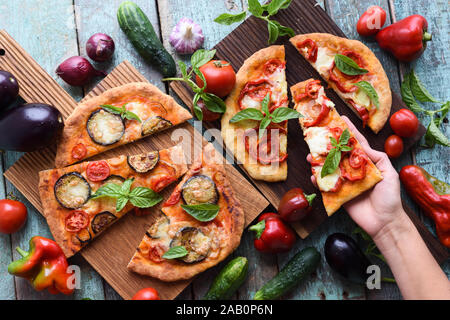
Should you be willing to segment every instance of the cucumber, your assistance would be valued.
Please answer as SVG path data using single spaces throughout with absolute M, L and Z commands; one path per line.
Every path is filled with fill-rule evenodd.
M 124 1 L 119 7 L 117 14 L 118 21 L 121 28 L 141 56 L 160 70 L 164 77 L 170 77 L 176 75 L 176 65 L 174 60 L 170 54 L 166 50 L 163 46 L 152 25 L 148 18 L 138 5 L 130 1 Z
M 315 271 L 320 261 L 320 254 L 314 247 L 307 247 L 295 255 L 283 268 L 277 275 L 268 282 L 259 290 L 255 294 L 253 298 L 255 300 L 272 300 L 280 297 L 298 284 L 302 280 Z
M 218 275 L 214 280 L 208 292 L 203 298 L 203 300 L 222 300 L 229 299 L 243 283 L 247 276 L 248 268 L 248 262 L 247 258 L 243 257 L 237 257 L 229 262 L 221 271 Z

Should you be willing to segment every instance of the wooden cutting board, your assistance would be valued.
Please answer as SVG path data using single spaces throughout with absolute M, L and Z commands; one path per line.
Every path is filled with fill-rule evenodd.
M 294 187 L 302 187 L 307 193 L 318 192 L 310 181 L 311 169 L 305 158 L 309 152 L 301 130 L 297 121 L 289 121 L 288 132 L 288 177 L 286 181 L 277 183 L 268 183 L 260 181 L 252 181 L 267 198 L 276 209 L 283 194 Z M 268 35 L 266 22 L 251 16 L 214 47 L 217 51 L 216 56 L 231 63 L 234 69 L 238 70 L 246 59 L 259 50 L 268 46 L 267 41 Z M 287 10 L 281 10 L 274 18 L 283 25 L 293 28 L 296 34 L 300 34 L 317 32 L 330 33 L 338 36 L 345 37 L 345 35 L 320 6 L 313 0 L 294 0 Z M 288 87 L 310 78 L 322 79 L 319 75 L 289 42 L 288 36 L 278 39 L 277 44 L 284 44 L 286 51 L 286 72 Z M 383 150 L 385 139 L 393 133 L 388 123 L 377 135 L 368 128 L 362 128 L 362 122 L 331 89 L 325 91 L 336 105 L 337 111 L 342 115 L 346 115 L 367 139 L 372 147 L 378 150 Z M 328 217 L 322 203 L 320 195 L 315 201 L 315 208 L 314 213 L 295 225 L 296 232 L 304 239 Z M 170 86 L 188 106 L 192 107 L 192 91 L 184 83 L 172 82 Z M 425 128 L 421 125 L 415 138 L 404 139 L 405 152 L 425 134 Z M 393 93 L 392 113 L 402 108 L 406 107 L 397 94 Z M 220 128 L 220 121 L 205 125 L 216 128 Z
M 161 206 L 157 206 L 149 216 L 137 217 L 132 214 L 126 215 L 85 248 L 81 250 L 81 254 L 112 287 L 125 299 L 130 299 L 140 288 L 153 287 L 157 289 L 162 299 L 173 299 L 189 284 L 191 280 L 168 283 L 129 272 L 126 267 L 135 250 L 154 218 L 159 212 Z M 20 95 L 26 102 L 41 102 L 51 104 L 60 110 L 65 119 L 78 103 L 47 74 L 4 30 L 0 30 L 0 50 L 4 50 L 5 54 L 0 56 L 0 69 L 9 71 L 16 76 L 20 85 Z M 181 142 L 188 161 L 188 163 L 207 141 L 188 122 L 156 135 L 109 151 L 91 159 L 106 159 L 122 154 L 134 154 L 171 147 Z M 6 178 L 42 213 L 42 208 L 38 193 L 39 171 L 54 167 L 55 147 L 40 151 L 26 154 L 5 172 Z M 247 225 L 270 204 L 232 165 L 226 165 L 227 174 L 244 210 Z M 87 95 L 85 99 L 98 95 L 108 89 L 132 82 L 148 81 L 126 60 L 117 67 L 98 85 Z M 173 184 L 162 192 L 163 197 L 167 198 L 173 189 Z

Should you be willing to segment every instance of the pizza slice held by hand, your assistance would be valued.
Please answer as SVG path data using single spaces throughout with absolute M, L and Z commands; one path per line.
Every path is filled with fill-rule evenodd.
M 202 155 L 196 160 L 163 206 L 161 215 L 148 230 L 128 265 L 128 269 L 140 274 L 157 278 L 164 281 L 174 281 L 191 278 L 197 274 L 221 262 L 239 245 L 244 226 L 244 213 L 225 173 L 222 157 L 217 154 L 212 144 L 208 144 L 203 150 Z
M 171 148 L 132 156 L 121 156 L 105 160 L 84 162 L 64 168 L 47 170 L 39 173 L 40 178 L 39 189 L 44 215 L 55 240 L 61 247 L 67 257 L 72 256 L 112 224 L 128 212 L 134 209 L 151 207 L 163 200 L 158 193 L 170 184 L 174 182 L 187 171 L 187 167 L 181 146 L 176 146 Z
M 289 40 L 343 100 L 362 120 L 364 126 L 367 125 L 377 134 L 384 126 L 389 116 L 392 102 L 392 96 L 388 78 L 380 62 L 372 51 L 360 41 L 347 39 L 324 33 L 299 34 Z
M 382 175 L 367 155 L 346 124 L 335 109 L 332 101 L 326 97 L 324 89 L 319 80 L 310 79 L 291 86 L 291 92 L 295 105 L 295 109 L 303 115 L 299 120 L 306 141 L 310 150 L 312 171 L 322 195 L 323 203 L 329 216 L 336 211 L 345 203 L 371 188 L 382 180 Z
M 163 93 L 156 87 L 148 83 L 141 82 L 139 83 L 131 83 L 105 91 L 100 95 L 80 103 L 73 112 L 66 120 L 60 143 L 58 144 L 55 162 L 55 167 L 60 168 L 77 162 L 108 150 L 143 138 L 184 122 L 192 117 L 190 113 L 182 107 L 171 97 Z

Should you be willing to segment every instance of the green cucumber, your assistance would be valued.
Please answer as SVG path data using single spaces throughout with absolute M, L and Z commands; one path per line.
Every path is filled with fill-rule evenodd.
M 229 299 L 237 290 L 242 284 L 247 277 L 248 267 L 248 262 L 247 258 L 243 257 L 237 257 L 229 262 L 221 271 L 214 280 L 209 290 L 203 298 L 203 300 L 222 300 Z
M 124 1 L 119 7 L 117 14 L 118 21 L 121 28 L 141 56 L 159 69 L 164 77 L 170 77 L 176 75 L 176 65 L 174 60 L 164 47 L 161 42 L 148 18 L 138 5 L 130 1 Z
M 320 254 L 314 247 L 307 247 L 296 254 L 283 268 L 277 275 L 268 282 L 259 290 L 255 294 L 253 298 L 255 300 L 270 300 L 277 299 L 297 285 L 302 280 L 315 271 L 320 261 Z

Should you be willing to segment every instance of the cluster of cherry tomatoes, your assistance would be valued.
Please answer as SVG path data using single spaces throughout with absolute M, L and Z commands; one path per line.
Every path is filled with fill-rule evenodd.
M 394 113 L 391 117 L 389 121 L 391 127 L 395 134 L 390 136 L 386 139 L 384 148 L 387 155 L 391 158 L 397 158 L 402 154 L 403 150 L 403 142 L 402 138 L 406 138 L 413 137 L 417 133 L 419 125 L 419 120 L 413 112 L 408 109 L 403 108 Z

